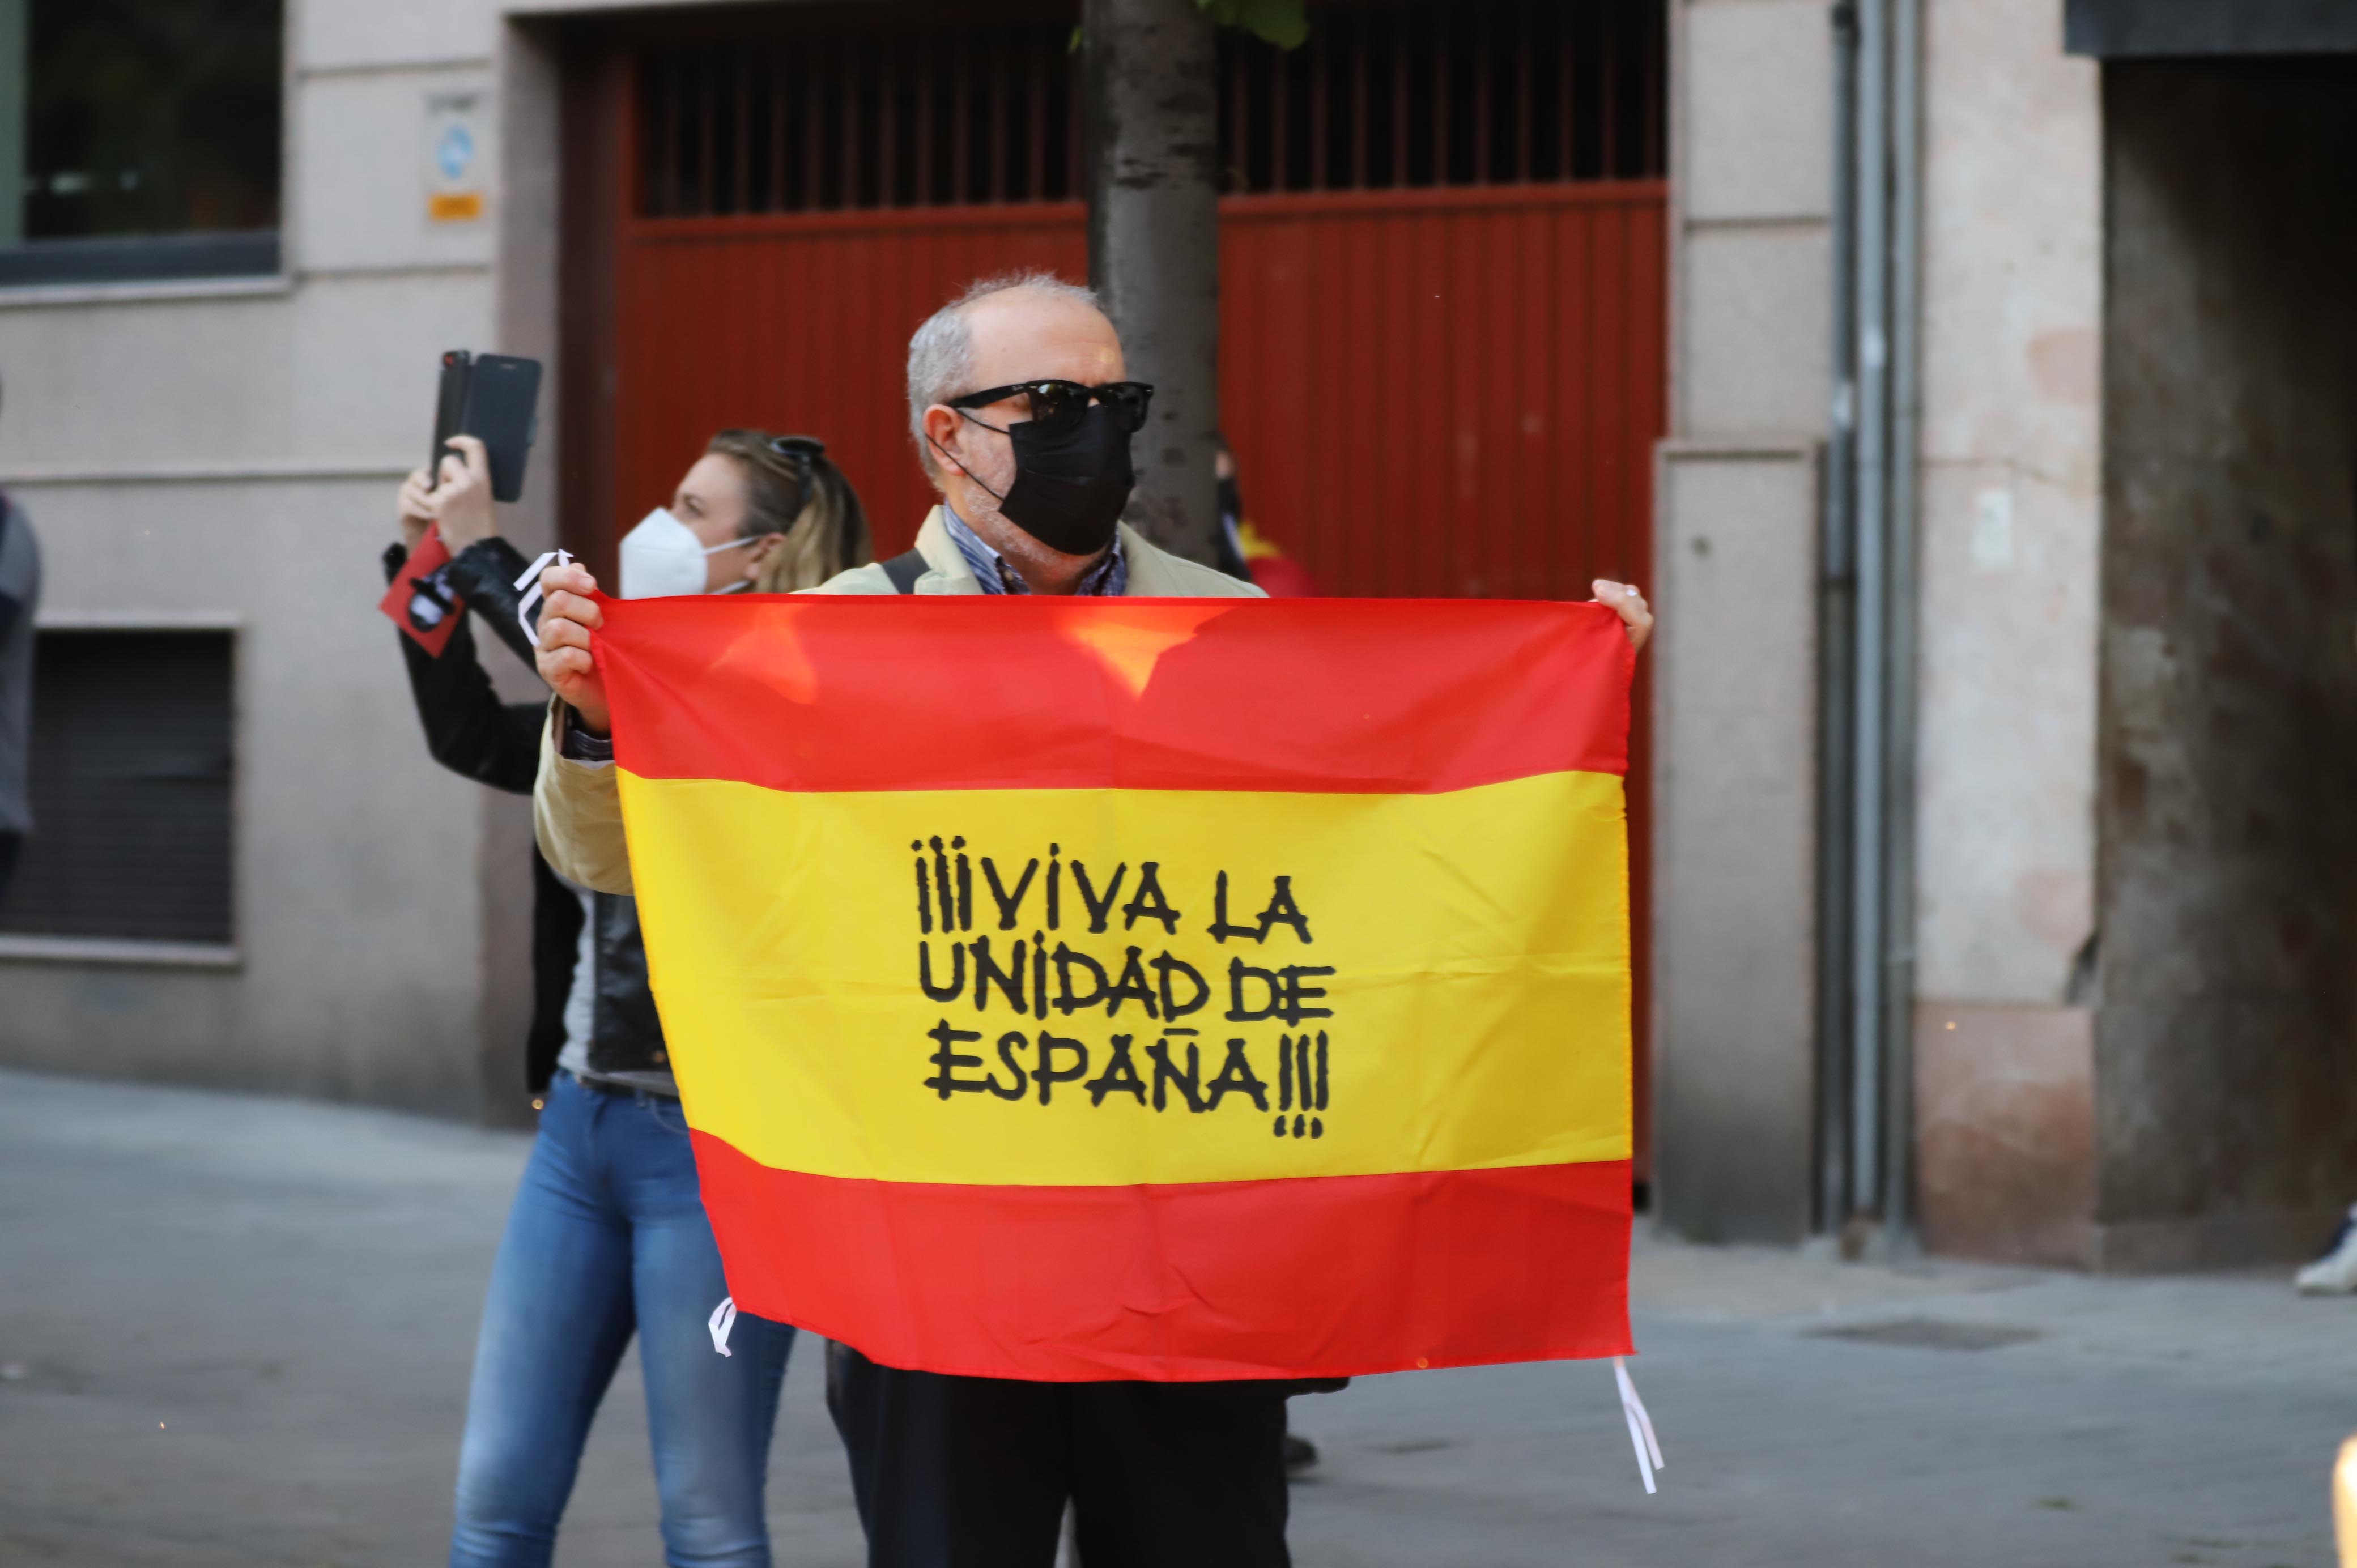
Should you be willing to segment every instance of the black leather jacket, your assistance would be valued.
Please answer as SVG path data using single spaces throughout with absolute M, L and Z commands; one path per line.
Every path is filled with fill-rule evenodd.
M 451 770 L 507 793 L 531 794 L 546 708 L 543 703 L 502 703 L 477 656 L 469 618 L 461 619 L 439 658 L 429 654 L 410 637 L 397 632 L 430 755 Z M 667 1053 L 647 978 L 647 963 L 632 897 L 592 894 L 596 993 L 587 1058 L 592 1074 L 666 1071 Z M 565 1007 L 571 990 L 584 916 L 582 898 L 554 874 L 535 850 L 533 951 L 533 1008 L 526 1045 L 526 1084 L 534 1095 L 544 1091 L 565 1040 Z M 449 585 L 527 665 L 534 652 L 516 617 L 521 596 L 513 585 L 529 564 L 507 541 L 495 537 L 470 545 L 450 563 Z M 399 569 L 406 551 L 396 542 L 383 557 L 388 578 Z

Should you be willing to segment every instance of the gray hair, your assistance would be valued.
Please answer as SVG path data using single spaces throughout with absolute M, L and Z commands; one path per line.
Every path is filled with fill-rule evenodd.
M 965 316 L 968 307 L 991 295 L 1015 290 L 1025 290 L 1085 306 L 1102 313 L 1103 306 L 1096 292 L 1040 269 L 997 274 L 971 284 L 959 296 L 925 319 L 910 338 L 907 364 L 907 386 L 910 427 L 925 473 L 938 482 L 942 474 L 924 428 L 925 410 L 974 390 L 973 339 Z

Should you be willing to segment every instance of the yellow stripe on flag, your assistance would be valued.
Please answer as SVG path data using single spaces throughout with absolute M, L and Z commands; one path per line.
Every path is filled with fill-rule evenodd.
M 654 988 L 692 1124 L 768 1167 L 829 1176 L 1007 1186 L 1111 1186 L 1441 1171 L 1628 1159 L 1628 902 L 1622 779 L 1608 773 L 1558 772 L 1446 793 L 1407 795 L 1114 789 L 789 793 L 726 780 L 648 780 L 623 771 L 621 791 Z M 1004 970 L 1021 943 L 1020 1013 L 998 984 L 976 1010 L 978 947 Z M 1115 988 L 1137 949 L 1131 994 L 1068 1013 L 1055 1004 L 1090 993 L 1092 960 Z M 954 1000 L 931 1001 L 918 989 L 920 943 L 937 991 L 963 971 Z M 1161 1018 L 1163 986 L 1183 1007 L 1197 992 L 1190 972 L 1209 990 L 1200 1008 Z M 1052 961 L 1044 1021 L 1036 993 L 1042 934 Z M 1227 875 L 1227 940 L 1213 938 L 1219 872 Z M 956 921 L 961 887 L 972 928 L 943 932 L 942 914 Z M 1103 930 L 1092 931 L 1091 897 L 1103 900 Z M 1160 900 L 1142 898 L 1149 856 Z M 949 910 L 939 898 L 940 866 L 951 870 Z

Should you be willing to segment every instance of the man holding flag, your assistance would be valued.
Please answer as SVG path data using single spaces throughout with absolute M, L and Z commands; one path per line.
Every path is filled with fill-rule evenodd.
M 1296 1376 L 1428 1363 L 1404 1358 L 1380 1329 L 1324 1326 L 1336 1346 L 1322 1359 L 1284 1345 L 1288 1325 L 1244 1324 L 1230 1344 L 1217 1303 L 1241 1300 L 1207 1266 L 1190 1276 L 1178 1211 L 1103 1197 L 1145 1189 L 1071 1184 L 1107 1165 L 1172 1169 L 1187 1157 L 1142 1152 L 1150 1143 L 1114 1125 L 1120 1112 L 1176 1110 L 1185 1128 L 1219 1123 L 1232 1148 L 1201 1155 L 1211 1187 L 1231 1195 L 1286 1183 L 1252 1180 L 1277 1146 L 1348 1165 L 1374 1123 L 1337 1123 L 1321 1150 L 1329 1101 L 1327 1033 L 1289 1034 L 1256 1072 L 1241 1036 L 1222 1044 L 1174 1021 L 1235 989 L 1225 1016 L 1332 1018 L 1344 983 L 1330 964 L 1254 967 L 1223 946 L 1310 941 L 1315 912 L 1297 903 L 1295 877 L 1262 879 L 1230 908 L 1226 872 L 1211 931 L 1221 951 L 1100 961 L 1059 941 L 1051 962 L 1049 930 L 1122 931 L 1157 942 L 1180 928 L 1170 897 L 1154 884 L 1157 863 L 1141 862 L 1116 915 L 1117 883 L 1107 883 L 1107 823 L 1126 808 L 1054 758 L 1100 756 L 1103 747 L 1072 737 L 1111 702 L 1206 714 L 1248 695 L 1232 674 L 1243 665 L 1163 657 L 1193 639 L 1216 655 L 1214 607 L 1080 619 L 1043 604 L 998 628 L 949 668 L 894 669 L 875 617 L 748 631 L 700 645 L 668 682 L 619 640 L 623 614 L 595 596 L 596 585 L 577 564 L 544 573 L 539 667 L 555 693 L 535 800 L 543 851 L 553 866 L 600 892 L 640 893 L 668 1033 L 696 1131 L 706 1205 L 721 1231 L 734 1289 L 757 1311 L 773 1301 L 847 1346 L 830 1362 L 828 1402 L 845 1443 L 872 1564 L 1049 1568 L 1068 1498 L 1089 1568 L 1286 1563 L 1284 1402 Z M 956 637 L 980 629 L 920 602 L 934 596 L 1069 596 L 1189 601 L 1258 596 L 1257 588 L 1157 550 L 1117 519 L 1131 489 L 1130 438 L 1143 425 L 1152 388 L 1127 381 L 1116 332 L 1088 291 L 1038 274 L 983 283 L 916 333 L 908 367 L 912 434 L 943 502 L 926 519 L 914 550 L 891 562 L 844 573 L 817 594 L 912 595 L 920 600 L 888 618 Z M 836 1113 L 874 1089 L 861 1075 L 878 1060 L 861 1030 L 890 980 L 859 972 L 886 917 L 823 861 L 873 844 L 863 811 L 905 811 L 929 787 L 977 822 L 1042 839 L 1028 868 L 1004 858 L 1007 844 L 910 838 L 925 997 L 963 1001 L 970 951 L 974 1014 L 996 978 L 1016 1023 L 1039 1025 L 1036 1047 L 1024 1033 L 942 1015 L 927 1060 L 939 1068 L 908 1112 L 877 1111 L 873 1126 Z M 1620 1294 L 1609 1282 L 1548 1277 L 1550 1300 L 1577 1299 L 1527 1337 L 1474 1346 L 1435 1327 L 1448 1361 L 1612 1352 L 1625 1347 L 1625 1004 L 1617 1023 L 1622 1104 L 1544 1162 L 1519 1144 L 1463 1155 L 1458 1164 L 1569 1174 L 1515 1192 L 1517 1225 L 1537 1213 L 1593 1212 L 1599 1238 L 1619 1227 Z M 1619 827 L 1609 709 L 1615 680 L 1625 768 L 1625 650 L 1592 684 L 1602 739 L 1572 757 L 1529 739 L 1533 725 L 1493 721 L 1476 738 L 1498 764 L 1411 791 L 1503 780 L 1514 801 L 1580 798 L 1590 836 Z M 787 909 L 772 885 L 726 918 L 694 892 L 690 815 L 709 809 L 712 789 L 746 791 L 744 811 L 780 810 L 797 841 L 779 875 L 807 875 L 811 906 Z M 1609 941 L 1617 907 L 1621 947 L 1597 962 L 1561 964 L 1565 983 L 1625 1003 L 1625 891 L 1549 925 Z M 1001 1101 L 1027 1115 L 1100 1116 L 1071 1149 L 927 1119 Z M 1279 756 L 1326 744 L 1280 728 L 1211 722 L 1296 791 L 1352 742 L 1344 736 L 1298 768 Z M 1118 1272 L 1151 1252 L 1182 1282 L 1174 1316 L 1136 1326 Z M 1053 1033 L 1049 983 L 1065 1015 L 1107 998 L 1109 1027 L 1144 1014 L 1164 1035 L 1133 1059 L 1151 1024 L 1094 1043 Z M 1146 778 L 1162 788 L 1201 791 L 1168 809 L 1211 827 L 1190 840 L 1171 826 L 1174 843 L 1218 843 L 1219 797 L 1203 776 Z M 808 1259 L 780 1261 L 756 1230 L 791 1225 L 843 1275 L 813 1278 Z M 1652 617 L 1634 588 L 1598 583 L 1597 592 L 1625 628 L 1627 645 L 1642 646 Z M 780 1067 L 781 1034 L 849 1030 L 826 1062 Z M 965 1186 L 973 1161 L 1024 1161 L 1035 1186 Z M 744 726 L 658 723 L 664 699 L 708 700 L 702 717 Z M 690 1069 L 691 1038 L 737 1042 L 716 1047 L 700 1098 Z M 992 1275 L 973 1297 L 945 1296 L 931 1275 Z M 1482 650 L 1491 668 L 1522 664 L 1528 640 Z M 888 713 L 918 686 L 928 703 L 917 725 Z M 1007 1259 L 1006 1240 L 1043 1237 L 1049 1253 Z M 1460 617 L 1442 633 L 1462 644 L 1481 640 L 1480 622 Z M 987 1294 L 1008 1322 L 978 1323 L 963 1308 Z M 756 709 L 783 712 L 802 736 L 770 734 Z M 612 706 L 623 707 L 623 769 L 616 778 Z M 1072 670 L 1109 671 L 1110 693 L 1077 683 Z M 654 633 L 662 601 L 626 608 Z M 1070 693 L 1079 710 L 1040 714 L 1036 705 Z M 1321 928 L 1331 944 L 1352 938 L 1349 916 Z M 1075 994 L 1071 975 L 1096 972 L 1095 995 Z M 1344 634 L 1362 673 L 1372 645 Z M 1480 704 L 1434 697 L 1426 714 Z M 1403 968 L 1373 951 L 1369 965 L 1395 977 Z M 813 1002 L 813 987 L 841 986 L 844 996 Z M 1006 1207 L 1050 1194 L 1049 1210 Z M 1405 763 L 1373 764 L 1376 772 L 1414 771 Z

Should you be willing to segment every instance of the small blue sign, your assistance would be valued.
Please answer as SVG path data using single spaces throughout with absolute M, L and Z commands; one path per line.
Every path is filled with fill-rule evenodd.
M 445 178 L 455 182 L 465 172 L 474 157 L 476 149 L 474 139 L 465 124 L 453 124 L 446 129 L 436 151 L 436 162 Z

